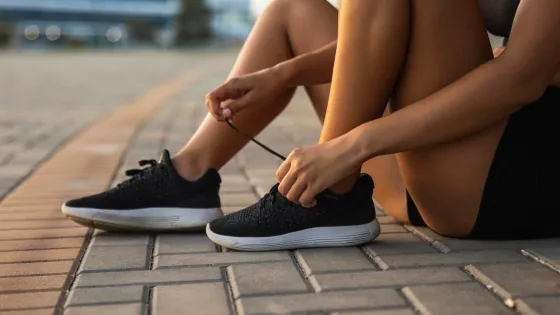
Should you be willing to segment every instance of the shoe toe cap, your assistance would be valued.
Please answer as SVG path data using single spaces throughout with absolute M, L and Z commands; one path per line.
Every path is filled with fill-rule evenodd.
M 229 230 L 227 224 L 227 216 L 225 216 L 212 220 L 209 224 L 209 229 L 213 232 L 217 234 L 228 234 Z
M 99 208 L 103 209 L 107 208 L 111 208 L 107 203 L 107 201 L 98 194 L 97 195 L 93 195 L 74 199 L 67 201 L 64 205 L 65 207 L 76 208 Z
M 82 197 L 84 198 L 79 198 L 70 200 L 65 202 L 64 205 L 65 207 L 76 208 L 83 208 L 88 207 L 88 197 Z

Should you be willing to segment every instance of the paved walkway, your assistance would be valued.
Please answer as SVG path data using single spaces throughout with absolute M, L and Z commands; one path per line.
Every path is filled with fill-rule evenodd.
M 379 212 L 383 233 L 375 242 L 360 247 L 313 249 L 259 253 L 246 253 L 225 250 L 214 245 L 202 234 L 110 234 L 81 227 L 63 218 L 58 207 L 65 199 L 99 191 L 121 180 L 125 169 L 136 167 L 136 160 L 157 157 L 162 147 L 177 151 L 194 131 L 206 112 L 202 102 L 204 94 L 222 80 L 235 55 L 231 52 L 191 52 L 187 53 L 4 55 L 0 59 L 0 194 L 4 198 L 0 202 L 0 315 L 79 314 L 163 315 L 172 314 L 374 314 L 387 315 L 436 314 L 560 314 L 560 239 L 510 242 L 487 242 L 454 240 L 440 237 L 425 229 L 397 225 L 391 218 Z M 223 170 L 222 199 L 226 212 L 235 211 L 254 202 L 275 183 L 274 174 L 279 161 L 256 146 L 250 145 Z M 318 138 L 319 126 L 304 96 L 300 93 L 291 106 L 258 138 L 286 155 L 293 147 L 314 143 Z

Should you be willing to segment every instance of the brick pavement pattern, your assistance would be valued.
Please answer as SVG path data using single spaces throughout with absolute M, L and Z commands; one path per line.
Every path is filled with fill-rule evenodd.
M 81 315 L 86 314 L 158 315 L 177 314 L 377 314 L 381 315 L 444 314 L 560 314 L 560 239 L 517 241 L 483 241 L 447 239 L 423 228 L 398 225 L 379 209 L 382 234 L 373 242 L 360 247 L 311 249 L 256 253 L 228 251 L 215 245 L 202 234 L 112 234 L 81 227 L 62 217 L 58 206 L 66 199 L 99 191 L 122 180 L 126 169 L 136 167 L 137 160 L 157 157 L 162 147 L 176 152 L 193 133 L 206 113 L 203 101 L 204 94 L 223 80 L 235 57 L 235 52 L 192 51 L 180 53 L 57 54 L 33 56 L 6 54 L 0 62 L 0 88 L 0 195 L 5 195 L 0 204 L 0 315 L 47 314 Z M 233 212 L 254 202 L 275 183 L 275 173 L 279 160 L 250 143 L 240 154 L 221 170 L 223 181 L 221 195 L 225 212 Z M 291 106 L 258 138 L 285 155 L 296 147 L 316 143 L 321 129 L 305 96 L 299 92 Z

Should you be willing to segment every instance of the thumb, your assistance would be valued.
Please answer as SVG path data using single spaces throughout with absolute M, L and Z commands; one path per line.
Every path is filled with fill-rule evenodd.
M 208 94 L 207 93 L 207 98 L 212 108 L 217 112 L 220 108 L 222 103 L 229 100 L 234 100 L 239 98 L 243 96 L 245 92 L 246 88 L 243 83 L 243 80 L 236 78 L 232 78 L 216 88 Z

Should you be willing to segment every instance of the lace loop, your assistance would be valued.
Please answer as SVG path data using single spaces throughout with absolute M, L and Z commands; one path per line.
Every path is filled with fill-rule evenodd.
M 157 161 L 152 159 L 153 160 L 142 160 L 137 163 L 142 167 L 149 165 L 149 166 L 144 168 L 138 169 L 133 169 L 127 170 L 125 171 L 125 175 L 131 177 L 135 176 L 143 172 L 148 169 L 153 167 L 157 165 Z

